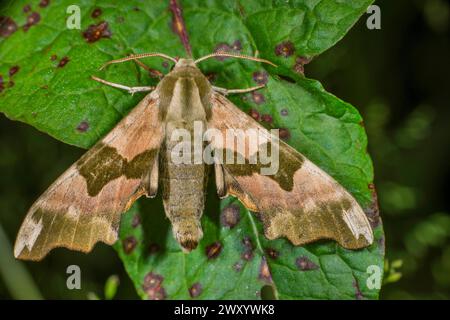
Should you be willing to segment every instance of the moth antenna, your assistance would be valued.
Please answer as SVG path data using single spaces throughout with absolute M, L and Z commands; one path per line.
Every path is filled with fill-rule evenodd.
M 175 63 L 178 61 L 174 58 L 162 53 L 143 53 L 141 54 L 133 54 L 127 57 L 122 58 L 113 60 L 106 62 L 101 68 L 100 66 L 100 70 L 104 69 L 105 67 L 111 64 L 120 63 L 131 60 L 133 60 L 137 61 L 142 58 L 151 57 L 155 57 L 155 56 L 164 58 L 170 60 Z
M 277 67 L 277 65 L 268 60 L 245 55 L 238 54 L 218 51 L 218 52 L 213 53 L 200 58 L 196 60 L 195 61 L 196 64 L 207 59 L 214 57 L 232 57 L 242 59 L 255 61 L 264 63 L 269 64 L 275 67 Z

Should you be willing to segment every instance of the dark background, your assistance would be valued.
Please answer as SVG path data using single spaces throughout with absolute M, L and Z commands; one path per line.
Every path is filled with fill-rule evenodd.
M 365 15 L 341 42 L 305 67 L 306 76 L 320 80 L 328 91 L 357 107 L 364 116 L 366 129 L 369 136 L 369 149 L 374 161 L 376 183 L 386 235 L 386 276 L 381 292 L 381 299 L 450 299 L 450 207 L 448 203 L 450 172 L 450 116 L 448 76 L 449 72 L 449 26 L 450 6 L 446 0 L 385 0 L 376 2 L 382 9 L 382 30 L 367 30 Z M 0 114 L 0 266 L 6 267 L 15 272 L 0 275 L 0 298 L 26 298 L 33 294 L 29 286 L 34 284 L 44 298 L 87 298 L 92 292 L 102 298 L 106 279 L 113 274 L 118 274 L 120 281 L 116 298 L 138 298 L 113 248 L 98 244 L 93 253 L 86 255 L 61 249 L 55 250 L 41 263 L 18 263 L 12 259 L 11 251 L 2 234 L 12 243 L 28 208 L 58 175 L 81 155 L 83 151 L 57 141 L 25 124 L 10 121 Z M 66 290 L 66 267 L 76 260 L 82 271 L 82 290 Z M 29 280 L 21 272 L 34 275 Z M 14 289 L 7 285 L 13 281 Z

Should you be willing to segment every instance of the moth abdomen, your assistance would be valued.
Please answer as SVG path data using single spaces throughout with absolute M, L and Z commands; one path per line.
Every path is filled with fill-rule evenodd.
M 189 217 L 180 217 L 173 219 L 171 219 L 174 237 L 181 246 L 184 252 L 189 252 L 195 249 L 203 236 L 203 233 L 200 222 L 200 218 L 191 216 Z
M 174 174 L 171 178 L 166 176 L 162 178 L 164 208 L 167 216 L 171 222 L 174 236 L 184 250 L 189 251 L 193 250 L 197 245 L 203 234 L 200 223 L 200 220 L 203 212 L 205 199 L 204 190 L 204 174 L 206 174 L 206 170 L 199 170 L 200 168 L 193 169 L 188 166 L 184 166 L 175 168 L 169 165 L 166 172 L 169 175 Z M 181 178 L 174 173 L 180 171 L 185 171 Z
M 163 189 L 163 198 L 165 213 L 171 222 L 175 239 L 179 242 L 184 251 L 188 252 L 194 249 L 203 235 L 200 222 L 204 207 L 205 197 L 205 186 L 207 182 L 207 168 L 205 164 L 183 163 L 175 163 L 171 160 L 170 155 L 172 151 L 172 144 L 166 143 L 164 154 L 164 166 L 161 175 L 161 185 Z

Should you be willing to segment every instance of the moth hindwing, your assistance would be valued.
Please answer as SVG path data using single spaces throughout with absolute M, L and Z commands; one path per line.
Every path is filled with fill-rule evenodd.
M 273 135 L 227 100 L 223 94 L 257 89 L 262 86 L 245 90 L 229 90 L 213 87 L 195 64 L 212 56 L 223 55 L 265 62 L 266 60 L 227 53 L 216 53 L 197 60 L 187 59 L 176 60 L 165 55 L 152 53 L 110 61 L 116 63 L 148 56 L 160 56 L 176 62 L 175 68 L 160 81 L 157 87 L 128 87 L 93 77 L 97 81 L 132 92 L 153 90 L 113 129 L 55 181 L 31 207 L 19 231 L 14 250 L 15 256 L 22 259 L 41 260 L 52 248 L 62 247 L 89 252 L 98 240 L 110 244 L 116 242 L 121 215 L 142 195 L 154 197 L 160 185 L 166 215 L 171 222 L 174 236 L 184 251 L 189 252 L 196 247 L 203 234 L 200 222 L 204 206 L 209 167 L 214 167 L 217 192 L 222 197 L 229 195 L 235 196 L 249 209 L 260 213 L 266 237 L 270 239 L 286 237 L 296 246 L 324 238 L 335 240 L 346 248 L 355 249 L 370 245 L 373 239 L 371 227 L 363 211 L 354 198 L 331 177 L 290 146 L 278 139 L 276 145 L 271 144 Z M 217 136 L 227 136 L 229 129 L 242 131 L 257 130 L 265 139 L 256 143 L 247 136 L 240 144 L 225 144 Z M 271 174 L 263 174 L 264 163 L 258 158 L 269 145 L 272 154 L 278 154 L 276 171 Z M 232 154 L 233 162 L 218 161 L 219 154 Z M 236 163 L 237 158 L 244 161 Z

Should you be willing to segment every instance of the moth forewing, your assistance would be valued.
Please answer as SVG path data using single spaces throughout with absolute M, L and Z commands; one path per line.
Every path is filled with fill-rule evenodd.
M 146 97 L 102 139 L 56 180 L 33 205 L 29 211 L 19 231 L 15 244 L 14 253 L 17 258 L 35 260 L 41 260 L 52 248 L 61 247 L 87 252 L 99 241 L 112 244 L 116 241 L 121 215 L 137 198 L 144 194 L 151 195 L 153 191 L 148 179 L 164 134 L 157 107 L 158 93 L 153 92 Z

